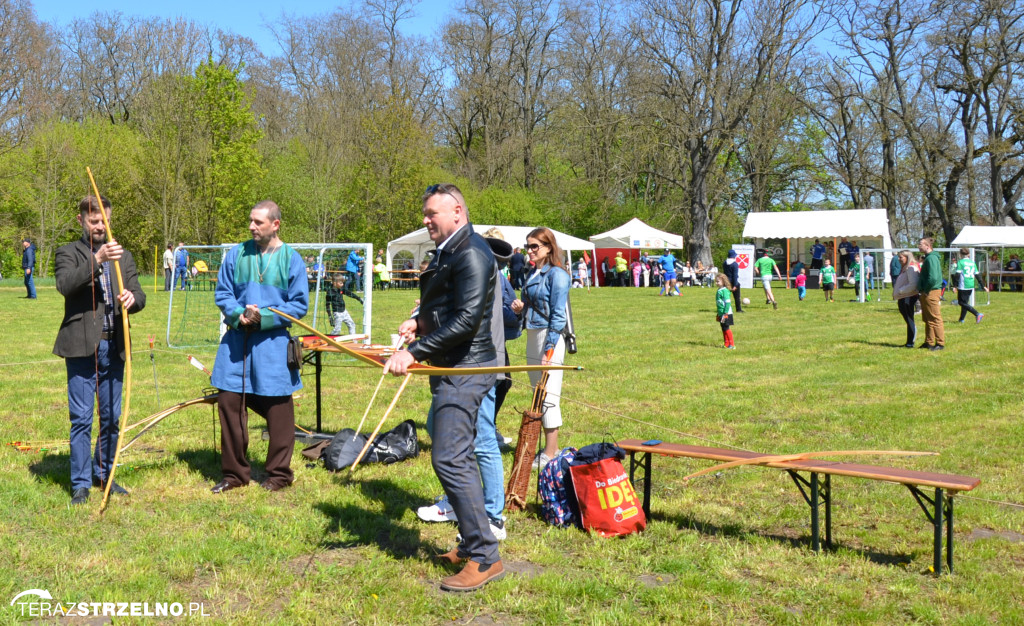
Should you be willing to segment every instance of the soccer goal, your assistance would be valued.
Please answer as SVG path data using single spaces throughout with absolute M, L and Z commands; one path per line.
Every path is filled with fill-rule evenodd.
M 235 244 L 225 244 L 217 246 L 183 246 L 174 250 L 176 261 L 182 251 L 187 255 L 187 265 L 182 276 L 175 269 L 175 281 L 169 298 L 166 334 L 166 344 L 173 348 L 200 348 L 217 346 L 226 329 L 214 298 L 219 270 L 227 253 Z M 350 297 L 345 298 L 346 309 L 357 323 L 356 332 L 370 335 L 372 330 L 372 244 L 341 243 L 336 244 L 288 243 L 304 260 L 309 288 L 309 309 L 304 319 L 323 333 L 332 332 L 332 324 L 327 313 L 326 291 L 335 278 L 355 279 L 350 289 L 361 299 L 362 303 Z M 354 272 L 347 271 L 353 267 L 358 269 Z
M 918 263 L 922 262 L 922 256 L 915 246 L 899 248 L 861 248 L 861 254 L 870 252 L 876 256 L 875 273 L 870 282 L 863 273 L 856 284 L 857 302 L 871 301 L 865 296 L 871 292 L 875 303 L 886 301 L 892 302 L 891 290 L 887 298 L 882 297 L 886 280 L 893 280 L 890 274 L 889 261 L 900 252 L 907 250 L 913 253 Z M 960 248 L 934 248 L 933 251 L 941 254 L 944 271 L 944 293 L 956 287 L 953 277 Z M 971 307 L 975 305 L 976 289 L 970 298 Z M 970 258 L 975 260 L 975 248 L 969 248 Z M 880 268 L 878 264 L 878 253 L 882 253 L 883 262 Z M 986 304 L 990 304 L 991 298 L 987 293 L 988 297 Z M 890 288 L 894 285 L 890 282 Z

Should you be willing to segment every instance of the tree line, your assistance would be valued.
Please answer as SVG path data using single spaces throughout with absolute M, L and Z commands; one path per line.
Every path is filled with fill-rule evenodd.
M 429 184 L 451 180 L 465 189 L 474 222 L 550 226 L 584 238 L 637 216 L 662 229 L 685 234 L 687 258 L 707 264 L 739 237 L 747 211 L 886 208 L 894 242 L 905 243 L 924 233 L 949 242 L 964 224 L 1024 223 L 1018 204 L 1023 187 L 1022 4 L 1014 0 L 905 0 L 845 3 L 834 0 L 627 0 L 461 0 L 431 37 L 407 36 L 401 26 L 418 9 L 416 0 L 370 0 L 320 16 L 283 16 L 267 24 L 277 49 L 261 51 L 251 39 L 190 21 L 97 12 L 59 27 L 39 22 L 29 0 L 0 0 L 0 237 L 10 243 L 29 235 L 39 247 L 44 277 L 54 248 L 78 236 L 73 210 L 87 190 L 86 165 L 115 206 L 114 234 L 149 267 L 152 249 L 182 240 L 194 244 L 233 242 L 247 237 L 247 209 L 259 199 L 272 198 L 284 208 L 287 241 L 372 242 L 376 246 L 419 226 L 419 195 Z

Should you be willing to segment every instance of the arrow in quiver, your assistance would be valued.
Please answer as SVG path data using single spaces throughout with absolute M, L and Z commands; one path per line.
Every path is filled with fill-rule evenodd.
M 535 389 L 531 408 L 523 413 L 511 472 L 506 490 L 505 508 L 511 511 L 525 510 L 533 464 L 538 446 L 542 423 L 542 417 L 545 409 L 546 387 L 549 375 L 549 371 L 544 371 Z

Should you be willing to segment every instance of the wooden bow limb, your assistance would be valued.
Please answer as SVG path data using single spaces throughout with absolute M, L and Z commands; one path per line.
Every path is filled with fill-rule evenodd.
M 126 428 L 125 431 L 130 430 L 142 424 L 146 424 L 135 436 L 131 441 L 120 447 L 120 451 L 126 450 L 145 433 L 156 425 L 161 421 L 172 414 L 182 409 L 199 404 L 216 404 L 219 394 L 215 393 L 210 395 L 197 398 L 174 405 L 156 413 Z
M 745 465 L 762 465 L 812 459 L 821 457 L 842 456 L 880 455 L 895 456 L 938 456 L 937 452 L 906 451 L 855 450 L 847 451 L 823 451 L 784 455 L 768 455 L 733 461 L 713 466 L 684 477 L 684 481 L 717 471 Z
M 436 376 L 474 375 L 554 370 L 564 370 L 583 371 L 584 367 L 578 366 L 556 365 L 526 365 L 454 368 L 450 367 L 438 367 L 415 362 L 409 369 L 408 374 Z M 309 325 L 296 318 L 273 307 L 269 307 L 270 311 L 286 319 L 308 332 L 317 336 L 328 344 L 357 359 L 375 367 L 384 367 L 384 360 L 375 357 L 338 342 Z
M 356 467 L 367 452 L 373 443 L 375 438 L 382 427 L 385 421 L 396 405 L 401 395 L 411 378 L 411 372 L 406 374 L 401 385 L 393 399 L 371 435 L 369 437 L 367 442 L 351 466 L 350 471 L 354 471 Z
M 378 383 L 373 393 L 360 422 L 353 436 L 353 440 L 354 442 L 362 428 L 375 399 L 383 383 L 387 376 L 387 371 L 382 372 L 382 373 Z M 403 339 L 399 338 L 392 347 L 392 349 L 398 349 Z
M 125 355 L 125 367 L 122 396 L 123 400 L 119 426 L 118 445 L 121 440 L 127 419 L 130 414 L 130 407 L 132 384 L 132 365 L 131 342 L 128 310 L 122 307 L 122 326 Z M 108 241 L 114 241 L 113 235 L 99 191 L 90 168 L 86 167 L 87 172 L 105 229 Z M 99 510 L 101 514 L 105 511 L 109 498 L 110 491 L 113 484 L 121 450 L 120 444 L 116 448 L 109 474 L 106 478 L 106 483 Z M 116 274 L 118 291 L 115 298 L 125 291 L 124 281 L 119 260 L 113 262 Z

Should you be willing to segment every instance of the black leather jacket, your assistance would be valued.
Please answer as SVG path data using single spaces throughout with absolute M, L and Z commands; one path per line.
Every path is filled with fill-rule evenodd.
M 473 231 L 472 225 L 467 222 L 435 256 L 420 277 L 421 305 L 417 316 L 419 340 L 410 346 L 409 351 L 419 361 L 429 361 L 436 366 L 447 367 L 489 362 L 497 358 L 491 335 L 491 320 L 497 276 L 497 265 L 489 246 L 484 239 Z

